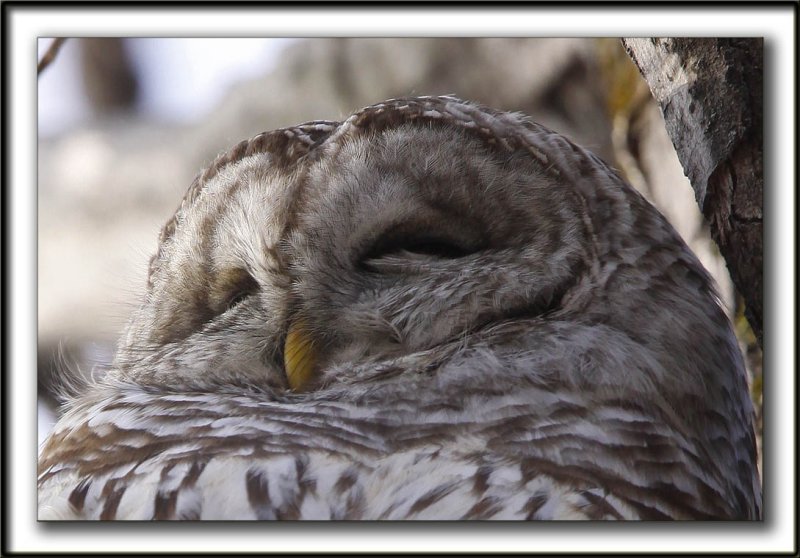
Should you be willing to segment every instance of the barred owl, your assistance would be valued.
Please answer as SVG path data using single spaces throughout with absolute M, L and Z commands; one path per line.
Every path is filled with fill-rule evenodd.
M 759 519 L 761 494 L 746 377 L 737 343 L 707 273 L 664 218 L 599 158 L 528 118 L 448 97 L 394 99 L 365 108 L 341 122 L 316 121 L 259 135 L 236 146 L 195 179 L 174 217 L 163 228 L 157 253 L 151 260 L 146 294 L 120 341 L 113 365 L 74 396 L 40 454 L 38 480 L 40 518 L 107 519 Z

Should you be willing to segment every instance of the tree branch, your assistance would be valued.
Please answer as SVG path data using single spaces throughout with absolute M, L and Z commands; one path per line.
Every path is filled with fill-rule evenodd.
M 63 44 L 68 39 L 64 38 L 55 38 L 37 65 L 37 76 L 41 74 L 44 69 L 54 60 Z
M 763 238 L 763 39 L 735 39 L 727 38 L 693 39 L 623 39 L 623 44 L 643 75 L 662 110 L 668 131 L 686 173 L 692 184 L 697 202 L 710 225 L 712 235 L 727 263 L 733 281 L 745 302 L 745 314 L 758 340 L 762 345 L 763 303 Z

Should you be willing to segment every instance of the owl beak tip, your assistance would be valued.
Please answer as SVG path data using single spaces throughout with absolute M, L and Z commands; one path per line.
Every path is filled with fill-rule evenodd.
M 289 328 L 284 346 L 284 364 L 287 381 L 291 390 L 300 393 L 306 391 L 316 372 L 318 357 L 314 342 L 304 319 L 300 318 L 293 321 Z

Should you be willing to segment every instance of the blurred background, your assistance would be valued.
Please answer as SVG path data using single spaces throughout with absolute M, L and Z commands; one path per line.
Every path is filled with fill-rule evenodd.
M 397 96 L 451 94 L 505 110 L 521 111 L 597 153 L 617 169 L 669 218 L 717 281 L 721 298 L 736 328 L 748 365 L 761 429 L 761 354 L 744 317 L 724 262 L 710 237 L 650 92 L 617 39 L 420 38 L 406 39 L 155 39 L 75 38 L 64 41 L 54 60 L 40 73 L 38 84 L 38 328 L 39 442 L 49 432 L 59 413 L 52 383 L 59 369 L 69 365 L 87 371 L 112 360 L 115 342 L 144 289 L 149 258 L 155 252 L 160 227 L 173 213 L 194 176 L 228 147 L 259 132 L 316 119 L 337 120 L 364 106 Z M 45 55 L 54 39 L 39 39 L 39 59 Z

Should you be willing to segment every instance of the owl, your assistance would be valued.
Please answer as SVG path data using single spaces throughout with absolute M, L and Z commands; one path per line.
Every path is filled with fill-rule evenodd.
M 394 99 L 364 108 L 341 122 L 317 121 L 261 134 L 236 145 L 196 178 L 176 212 L 162 230 L 143 299 L 129 321 L 109 370 L 77 389 L 39 455 L 39 519 L 372 519 L 760 519 L 761 493 L 746 375 L 738 344 L 706 271 L 659 212 L 596 156 L 526 117 L 445 96 Z

